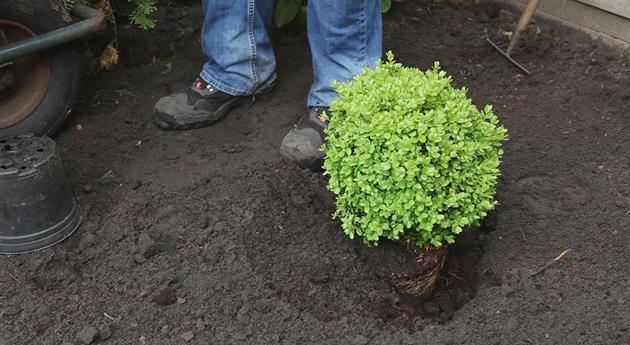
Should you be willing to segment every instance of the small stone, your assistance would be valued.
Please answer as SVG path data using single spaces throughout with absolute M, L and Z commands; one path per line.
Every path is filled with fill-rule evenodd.
M 96 243 L 96 239 L 93 233 L 87 233 L 82 236 L 82 237 L 79 243 L 79 247 L 82 251 L 92 246 Z
M 222 151 L 229 154 L 239 153 L 243 151 L 246 148 L 242 145 L 238 144 L 226 144 L 222 146 Z
M 508 298 L 513 296 L 515 292 L 515 288 L 510 286 L 502 286 L 501 288 L 501 292 L 505 297 L 509 297 Z
M 135 254 L 134 256 L 133 254 L 133 259 L 135 263 L 141 264 L 147 262 L 147 259 L 143 256 L 139 254 Z
M 442 312 L 439 317 L 441 323 L 445 323 L 451 320 L 453 313 L 452 312 L 448 312 L 444 311 L 446 312 Z
M 135 263 L 134 260 L 133 255 L 130 255 L 126 261 L 125 264 L 126 264 L 126 268 L 131 269 L 135 267 Z
M 500 22 L 505 22 L 510 23 L 514 21 L 515 19 L 515 18 L 514 14 L 506 10 L 501 10 L 499 13 L 499 17 L 498 17 Z
M 180 304 L 184 304 L 186 301 L 186 299 L 182 298 L 177 298 L 177 303 Z
M 437 296 L 439 297 L 435 298 L 436 302 L 439 306 L 441 310 L 447 313 L 451 314 L 454 312 L 454 308 L 455 309 L 451 300 L 450 297 L 446 296 Z
M 138 238 L 137 246 L 138 250 L 138 253 L 148 259 L 149 258 L 155 255 L 159 252 L 159 248 L 157 246 L 155 242 L 149 235 L 145 233 L 141 233 Z
M 630 207 L 630 203 L 626 198 L 618 197 L 615 199 L 615 203 L 616 207 L 624 209 Z
M 197 330 L 197 331 L 201 331 L 205 330 L 206 326 L 202 319 L 200 318 L 201 319 L 197 319 L 196 322 L 195 326 Z
M 91 344 L 97 339 L 98 335 L 98 331 L 95 327 L 91 326 L 87 326 L 82 329 L 78 332 L 77 332 L 76 336 L 82 343 L 87 345 Z
M 205 229 L 209 227 L 210 223 L 210 218 L 206 216 L 204 216 L 201 221 L 200 226 L 201 229 Z
M 105 340 L 109 339 L 112 335 L 112 333 L 111 329 L 108 325 L 104 324 L 103 324 L 98 327 L 99 339 L 101 340 Z
M 423 307 L 426 313 L 430 316 L 436 316 L 440 313 L 440 309 L 438 305 L 435 303 L 431 302 L 427 302 L 423 304 Z
M 160 332 L 163 335 L 167 335 L 169 333 L 170 329 L 171 328 L 167 325 L 165 325 L 161 327 Z
M 417 344 L 417 340 L 415 339 L 404 338 L 402 344 L 405 345 L 415 345 Z
M 473 12 L 474 12 L 478 15 L 483 15 L 488 18 L 488 20 L 498 17 L 500 13 L 501 8 L 496 2 L 489 0 L 477 0 L 473 8 Z
M 112 240 L 116 242 L 120 242 L 125 236 L 123 232 L 120 228 L 116 227 L 114 227 L 109 230 L 109 236 Z
M 194 333 L 192 331 L 188 331 L 179 335 L 180 338 L 187 342 L 188 342 L 194 338 Z
M 139 189 L 142 185 L 142 181 L 140 180 L 135 180 L 132 185 L 132 189 L 135 190 Z
M 89 184 L 87 184 L 83 186 L 82 189 L 85 194 L 89 194 L 93 192 L 93 186 Z
M 149 345 L 148 341 L 145 336 L 141 336 L 139 339 L 139 344 L 142 345 Z
M 482 12 L 478 14 L 478 18 L 481 23 L 488 23 L 490 20 L 490 18 L 487 13 L 483 12 Z
M 355 337 L 350 341 L 351 345 L 366 345 L 369 341 L 369 339 L 362 335 L 358 335 Z
M 174 153 L 172 154 L 167 154 L 164 158 L 165 160 L 174 161 L 178 160 L 180 157 L 180 155 Z
M 236 317 L 238 321 L 244 321 L 249 311 L 249 309 L 247 305 L 245 305 L 241 307 L 237 313 Z
M 294 204 L 299 207 L 300 206 L 306 205 L 309 201 L 303 195 L 299 194 L 292 194 L 291 197 Z
M 153 300 L 156 304 L 164 306 L 172 304 L 177 301 L 177 294 L 175 290 L 170 287 L 166 287 L 162 289 L 155 295 Z

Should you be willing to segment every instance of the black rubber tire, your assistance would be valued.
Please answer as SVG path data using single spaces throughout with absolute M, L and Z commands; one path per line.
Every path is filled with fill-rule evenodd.
M 52 135 L 59 129 L 69 114 L 79 91 L 85 64 L 82 43 L 78 41 L 53 48 L 43 53 L 47 56 L 51 69 L 49 85 L 42 102 L 31 114 L 15 125 L 5 128 L 0 128 L 0 137 L 31 133 L 38 135 Z M 64 19 L 64 15 L 60 10 L 55 0 L 21 0 L 19 1 L 0 1 L 0 19 L 9 20 L 19 23 L 29 28 L 39 35 L 62 27 L 68 24 Z

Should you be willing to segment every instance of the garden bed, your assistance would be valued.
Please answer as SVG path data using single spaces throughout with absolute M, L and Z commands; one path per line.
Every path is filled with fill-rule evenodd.
M 630 60 L 578 35 L 536 22 L 513 56 L 534 73 L 526 78 L 486 43 L 483 30 L 510 29 L 509 11 L 487 22 L 488 14 L 450 5 L 428 6 L 428 2 L 396 4 L 385 18 L 385 48 L 393 50 L 402 63 L 426 69 L 437 59 L 459 86 L 467 86 L 476 105 L 491 103 L 511 137 L 506 143 L 496 213 L 479 228 L 465 231 L 451 249 L 448 267 L 431 299 L 420 303 L 395 294 L 386 277 L 412 256 L 390 242 L 371 249 L 347 238 L 330 216 L 334 206 L 323 177 L 283 161 L 277 151 L 281 139 L 302 113 L 311 78 L 310 55 L 302 34 L 273 33 L 281 79 L 271 98 L 238 109 L 212 128 L 183 132 L 163 132 L 151 123 L 153 105 L 161 96 L 190 85 L 204 60 L 197 43 L 202 10 L 197 3 L 161 8 L 155 33 L 127 27 L 121 29 L 122 64 L 109 74 L 88 76 L 74 116 L 57 139 L 85 217 L 82 227 L 70 239 L 50 249 L 29 255 L 0 257 L 0 344 L 80 344 L 77 334 L 90 339 L 95 328 L 105 339 L 94 342 L 108 344 L 630 344 L 630 184 Z M 561 259 L 552 260 L 570 248 Z

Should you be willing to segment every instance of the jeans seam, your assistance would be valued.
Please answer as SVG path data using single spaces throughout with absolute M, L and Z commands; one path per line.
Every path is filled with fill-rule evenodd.
M 201 71 L 200 77 L 207 83 L 219 90 L 230 95 L 235 96 L 242 96 L 249 95 L 249 91 L 239 91 L 235 89 L 228 86 L 224 83 L 215 78 L 204 70 Z
M 375 0 L 363 0 L 361 3 L 362 8 L 360 12 L 361 13 L 360 24 L 362 30 L 361 32 L 362 38 L 361 40 L 362 44 L 360 49 L 361 54 L 362 63 L 365 67 L 367 59 L 366 53 L 367 41 L 367 21 L 366 21 L 368 6 L 366 6 L 366 1 L 377 1 Z
M 255 38 L 254 34 L 255 14 L 255 0 L 248 0 L 248 33 L 251 52 L 250 59 L 250 70 L 253 81 L 254 89 L 258 86 L 258 78 L 256 68 L 256 62 L 257 54 Z M 253 92 L 253 89 L 248 91 Z

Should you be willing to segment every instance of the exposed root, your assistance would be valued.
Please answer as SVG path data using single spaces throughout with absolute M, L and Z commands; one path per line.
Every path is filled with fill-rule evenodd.
M 409 273 L 407 272 L 395 272 L 391 274 L 390 279 L 391 284 L 402 293 L 415 298 L 422 299 L 428 297 L 435 287 L 437 280 L 446 260 L 447 252 L 446 246 L 441 246 L 440 248 L 436 248 L 430 245 L 427 245 L 417 250 L 418 255 L 416 260 L 420 266 L 418 272 Z

